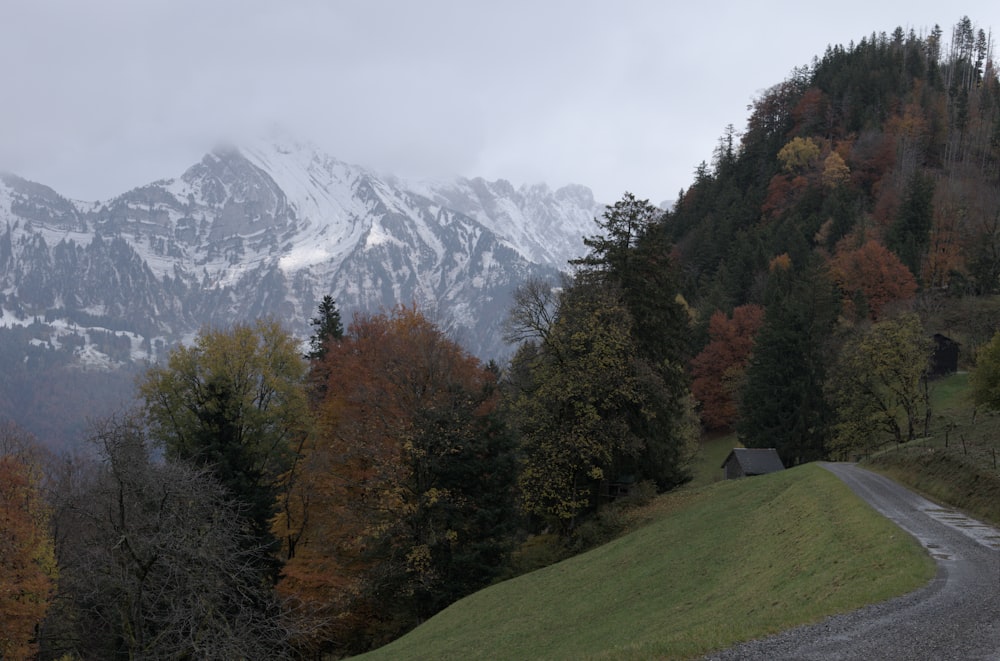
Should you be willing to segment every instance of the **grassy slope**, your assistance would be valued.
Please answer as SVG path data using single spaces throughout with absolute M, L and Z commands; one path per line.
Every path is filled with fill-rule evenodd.
M 906 592 L 928 581 L 934 565 L 914 540 L 858 500 L 837 478 L 814 464 L 772 475 L 684 490 L 658 498 L 651 523 L 607 545 L 549 567 L 494 586 L 458 602 L 406 636 L 363 658 L 370 659 L 619 659 L 686 658 Z
M 968 393 L 968 373 L 959 373 L 934 383 L 932 398 L 934 417 L 929 438 L 910 442 L 898 447 L 892 444 L 869 460 L 868 465 L 933 499 L 964 510 L 976 517 L 1000 525 L 1000 414 L 987 412 L 973 413 L 973 405 Z

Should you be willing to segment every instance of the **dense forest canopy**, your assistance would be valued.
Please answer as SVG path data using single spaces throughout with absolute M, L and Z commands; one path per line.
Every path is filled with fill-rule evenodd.
M 673 258 L 683 296 L 694 310 L 701 349 L 692 364 L 703 423 L 711 428 L 736 428 L 744 444 L 777 446 L 787 462 L 815 459 L 865 443 L 844 429 L 883 428 L 904 441 L 923 429 L 916 417 L 931 418 L 925 401 L 916 403 L 913 382 L 904 383 L 883 406 L 891 413 L 886 420 L 869 411 L 861 418 L 847 391 L 873 387 L 870 374 L 854 373 L 835 357 L 875 341 L 875 332 L 903 341 L 890 324 L 909 309 L 918 313 L 919 334 L 944 333 L 960 341 L 968 358 L 993 335 L 997 321 L 995 296 L 1000 290 L 1000 90 L 992 54 L 992 35 L 964 16 L 947 36 L 939 26 L 920 36 L 915 31 L 872 34 L 846 46 L 835 46 L 756 98 L 745 131 L 727 127 L 709 164 L 698 166 L 694 181 L 662 219 L 662 230 L 674 245 Z M 920 349 L 898 354 L 917 364 L 890 366 L 920 381 L 931 349 L 920 343 Z M 750 305 L 766 310 L 758 331 L 737 333 L 736 319 Z M 884 383 L 868 395 L 878 401 L 890 386 Z M 752 352 L 742 345 L 752 335 Z
M 990 35 L 964 18 L 955 26 L 948 46 L 938 26 L 924 37 L 898 28 L 891 34 L 873 34 L 847 46 L 831 46 L 808 67 L 795 70 L 790 78 L 766 91 L 753 104 L 751 117 L 742 136 L 729 127 L 715 151 L 711 166 L 703 164 L 666 218 L 663 229 L 675 243 L 685 297 L 701 310 L 730 309 L 745 303 L 763 303 L 760 275 L 774 256 L 788 252 L 797 268 L 813 253 L 829 259 L 874 240 L 894 252 L 924 289 L 955 294 L 995 294 L 1000 284 L 997 262 L 998 176 L 1000 172 L 1000 98 Z

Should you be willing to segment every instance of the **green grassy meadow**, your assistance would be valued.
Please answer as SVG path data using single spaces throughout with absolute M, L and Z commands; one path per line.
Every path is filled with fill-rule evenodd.
M 461 600 L 404 637 L 363 657 L 367 659 L 684 659 L 911 591 L 931 579 L 935 565 L 916 542 L 859 500 L 837 478 L 817 465 L 806 465 L 772 475 L 687 488 L 657 498 L 641 515 L 649 523 L 614 541 L 570 559 L 493 586 Z

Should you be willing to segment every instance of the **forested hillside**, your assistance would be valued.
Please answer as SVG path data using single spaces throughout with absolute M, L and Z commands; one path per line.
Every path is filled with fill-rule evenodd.
M 923 37 L 897 29 L 892 35 L 874 34 L 853 45 L 830 47 L 823 56 L 758 97 L 744 133 L 738 134 L 730 127 L 717 146 L 711 165 L 702 164 L 665 222 L 665 230 L 676 243 L 684 293 L 700 310 L 727 309 L 748 302 L 766 303 L 759 276 L 774 256 L 789 253 L 797 270 L 816 256 L 829 268 L 849 260 L 845 256 L 873 239 L 893 252 L 917 280 L 922 290 L 960 295 L 996 293 L 998 285 L 997 182 L 1000 151 L 1000 92 L 986 34 L 965 18 L 954 30 L 951 47 L 945 52 L 940 27 Z M 859 274 L 838 273 L 838 283 L 847 294 L 859 294 Z M 873 292 L 860 290 L 869 300 Z
M 691 367 L 704 423 L 717 428 L 736 427 L 747 445 L 778 445 L 786 462 L 812 459 L 876 439 L 864 428 L 876 427 L 906 441 L 930 418 L 919 382 L 930 350 L 922 338 L 939 332 L 961 342 L 965 361 L 993 334 L 998 316 L 995 299 L 1000 281 L 1000 97 L 990 35 L 964 17 L 949 33 L 936 26 L 927 33 L 872 34 L 855 43 L 828 47 L 825 53 L 755 99 L 745 131 L 727 128 L 709 163 L 699 166 L 694 181 L 663 220 L 662 231 L 670 238 L 682 293 L 696 313 L 701 350 Z M 904 335 L 921 346 L 907 346 L 916 365 L 904 379 L 885 351 L 879 355 L 873 333 L 892 336 L 883 341 L 896 348 Z M 856 394 L 879 400 L 869 410 Z

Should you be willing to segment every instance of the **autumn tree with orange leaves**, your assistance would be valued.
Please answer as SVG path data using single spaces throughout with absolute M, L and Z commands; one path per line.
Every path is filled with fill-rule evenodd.
M 709 429 L 723 429 L 733 426 L 738 414 L 738 405 L 735 395 L 751 353 L 754 336 L 763 322 L 764 309 L 754 303 L 734 308 L 731 318 L 720 311 L 714 312 L 709 322 L 709 344 L 691 361 L 692 383 L 692 392 L 700 406 L 700 414 L 704 426 Z
M 453 601 L 489 583 L 505 565 L 515 508 L 512 501 L 516 467 L 512 439 L 497 412 L 496 370 L 486 367 L 448 338 L 415 308 L 400 307 L 388 314 L 356 315 L 344 339 L 328 346 L 322 367 L 326 377 L 325 397 L 317 406 L 318 433 L 303 467 L 296 516 L 306 522 L 279 588 L 292 605 L 313 613 L 320 626 L 300 645 L 318 651 L 357 652 L 385 642 Z
M 8 426 L 0 430 L 0 538 L 0 659 L 32 658 L 37 651 L 36 628 L 45 616 L 54 590 L 57 571 L 52 537 L 49 528 L 49 510 L 41 491 L 42 467 L 40 463 L 40 452 L 31 437 L 15 428 Z
M 846 310 L 853 309 L 856 316 L 878 320 L 886 307 L 895 302 L 911 300 L 917 291 L 917 283 L 913 275 L 897 256 L 874 239 L 870 239 L 858 248 L 850 247 L 849 238 L 842 243 L 831 263 L 831 274 L 842 293 Z

